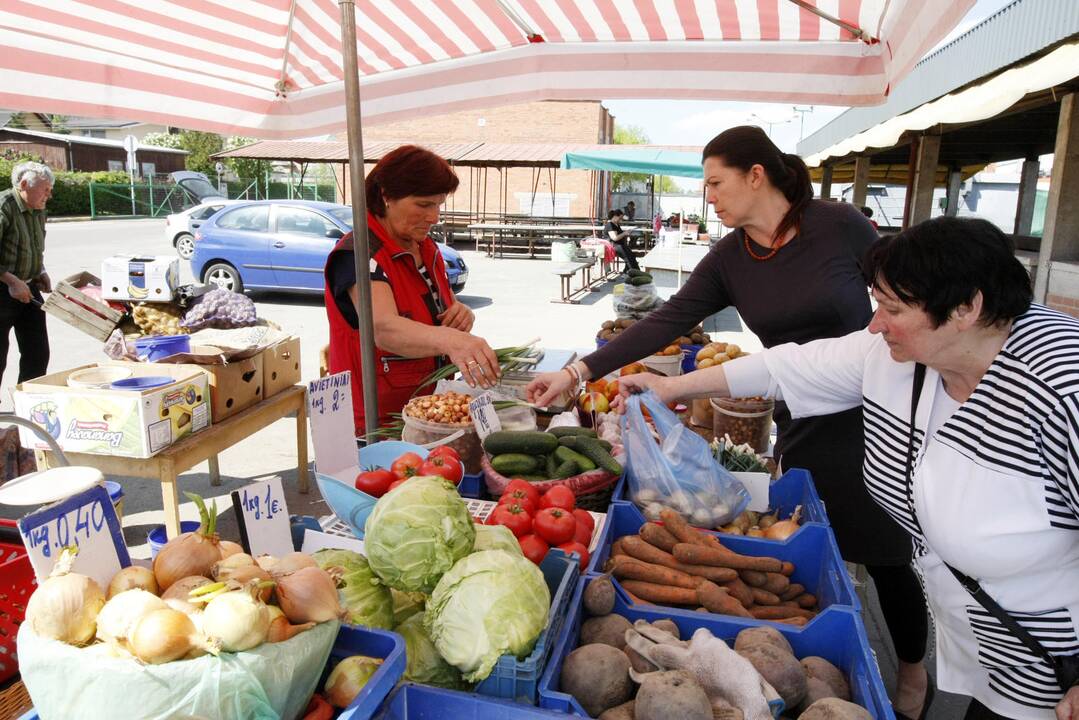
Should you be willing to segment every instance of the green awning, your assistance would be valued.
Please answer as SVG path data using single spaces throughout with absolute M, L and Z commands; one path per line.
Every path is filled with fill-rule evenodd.
M 697 153 L 658 149 L 619 150 L 582 152 L 567 152 L 561 162 L 561 169 L 580 169 L 597 170 L 695 178 L 703 178 L 701 156 Z

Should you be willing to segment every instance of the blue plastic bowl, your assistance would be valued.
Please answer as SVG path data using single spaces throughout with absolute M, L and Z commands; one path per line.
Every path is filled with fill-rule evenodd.
M 142 391 L 171 384 L 175 382 L 175 378 L 164 376 L 146 376 L 142 377 L 134 377 L 116 381 L 110 384 L 110 389 L 117 390 L 127 390 Z
M 167 532 L 164 525 L 159 525 L 150 531 L 147 537 L 151 552 L 151 558 L 155 558 L 159 551 L 167 542 Z M 200 526 L 200 522 L 196 521 L 181 521 L 180 526 L 181 534 L 198 530 Z
M 142 359 L 152 362 L 177 354 L 190 352 L 190 336 L 182 335 L 156 336 L 141 338 L 135 341 L 136 354 Z

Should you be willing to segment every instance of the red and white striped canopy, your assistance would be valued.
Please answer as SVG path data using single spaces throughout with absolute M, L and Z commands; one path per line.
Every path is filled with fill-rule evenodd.
M 456 0 L 356 0 L 357 34 L 364 124 L 386 122 L 416 115 L 545 99 L 674 98 L 769 101 L 837 105 L 864 105 L 882 102 L 893 85 L 959 21 L 974 0 Z M 344 129 L 345 119 L 339 12 L 337 0 L 5 0 L 0 5 L 0 107 L 16 110 L 130 119 L 263 138 L 310 137 Z M 846 24 L 847 29 L 799 5 L 808 5 Z

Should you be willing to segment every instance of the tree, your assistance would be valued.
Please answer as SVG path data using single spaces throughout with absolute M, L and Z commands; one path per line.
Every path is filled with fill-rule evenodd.
M 244 180 L 259 179 L 264 177 L 269 164 L 265 161 L 247 158 L 231 158 L 224 161 L 236 177 Z M 232 150 L 255 143 L 257 139 L 238 136 L 232 136 L 225 140 L 223 150 Z
M 142 144 L 185 150 L 189 153 L 185 161 L 186 170 L 205 173 L 208 177 L 216 176 L 215 165 L 216 161 L 210 156 L 222 150 L 223 146 L 223 140 L 221 136 L 216 134 L 197 131 L 185 130 L 175 134 L 159 133 L 150 133 L 143 137 Z
M 71 130 L 67 127 L 66 123 L 69 118 L 65 115 L 51 114 L 53 115 L 49 115 L 49 123 L 52 132 L 59 134 L 71 134 Z
M 627 192 L 631 191 L 642 192 L 647 192 L 650 175 L 641 173 L 611 172 L 611 190 Z M 616 126 L 613 139 L 614 144 L 625 144 L 629 145 L 648 144 L 649 140 L 643 129 L 633 125 Z M 669 176 L 660 176 L 654 189 L 657 194 L 661 193 L 678 192 L 679 188 Z

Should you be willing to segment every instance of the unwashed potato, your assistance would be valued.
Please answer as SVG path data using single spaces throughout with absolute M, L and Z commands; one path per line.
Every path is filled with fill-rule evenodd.
M 645 676 L 636 697 L 634 712 L 634 720 L 713 720 L 711 704 L 703 688 L 689 675 L 682 671 L 665 671 L 651 673 Z
M 801 659 L 800 663 L 809 679 L 816 679 L 824 682 L 832 689 L 832 695 L 843 700 L 851 700 L 850 688 L 844 673 L 826 659 L 816 656 L 808 656 Z
M 793 655 L 771 644 L 759 643 L 737 652 L 749 661 L 767 682 L 772 685 L 781 696 L 788 707 L 797 707 L 807 693 L 807 680 L 805 671 Z
M 626 618 L 616 614 L 610 614 L 599 617 L 594 617 L 584 621 L 581 628 L 581 645 L 600 643 L 614 647 L 622 651 L 626 646 L 625 634 L 632 626 Z
M 599 716 L 598 720 L 635 720 L 635 701 L 631 700 L 630 701 L 609 709 L 605 711 Z
M 793 651 L 792 647 L 785 637 L 776 629 L 770 626 L 760 626 L 745 629 L 737 634 L 734 645 L 735 652 L 740 652 L 753 646 L 761 644 L 771 645 L 793 656 Z
M 652 622 L 651 624 L 658 629 L 668 632 L 676 638 L 681 639 L 678 626 L 670 619 L 666 618 Z
M 829 684 L 818 678 L 810 677 L 807 680 L 807 692 L 800 705 L 799 712 L 803 712 L 814 703 L 822 699 L 836 697 L 835 692 Z
M 864 708 L 854 703 L 835 698 L 826 698 L 816 701 L 811 705 L 799 716 L 799 720 L 872 720 L 872 715 Z
M 634 685 L 629 675 L 630 663 L 625 653 L 609 645 L 593 644 L 582 646 L 571 652 L 564 661 L 560 677 L 560 688 L 573 696 L 590 716 L 596 717 L 605 711 L 626 702 L 632 698 Z
M 613 610 L 615 603 L 615 590 L 609 577 L 603 576 L 589 583 L 583 594 L 583 601 L 585 608 L 590 615 L 598 617 L 610 614 Z

